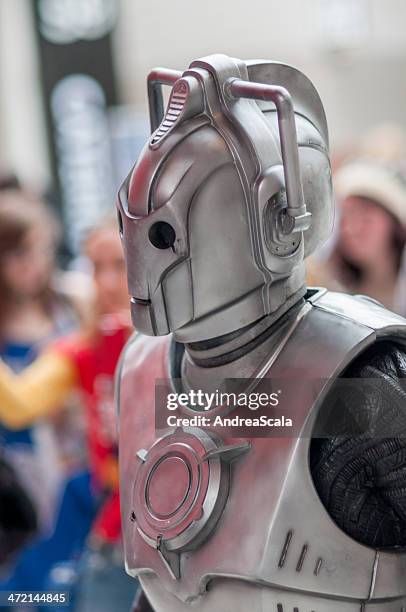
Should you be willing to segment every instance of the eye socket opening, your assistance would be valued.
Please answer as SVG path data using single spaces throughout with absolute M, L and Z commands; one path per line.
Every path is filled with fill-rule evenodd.
M 158 221 L 151 226 L 149 230 L 148 235 L 150 241 L 153 246 L 157 248 L 162 250 L 170 248 L 173 248 L 176 238 L 176 234 L 174 229 L 168 222 Z
M 123 222 L 121 213 L 119 209 L 117 209 L 117 215 L 119 231 L 120 237 L 123 238 Z

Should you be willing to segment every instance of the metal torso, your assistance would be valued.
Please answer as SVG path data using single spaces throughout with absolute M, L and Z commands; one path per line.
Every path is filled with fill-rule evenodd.
M 335 379 L 351 361 L 373 343 L 383 338 L 394 338 L 399 343 L 406 343 L 406 325 L 404 319 L 365 299 L 319 291 L 306 301 L 277 333 L 250 354 L 250 363 L 256 365 L 260 377 L 285 378 L 296 381 L 294 414 L 304 423 L 300 438 L 266 438 L 210 440 L 202 431 L 174 432 L 156 441 L 154 413 L 156 379 L 168 379 L 170 337 L 150 338 L 139 336 L 128 346 L 122 365 L 119 389 L 121 500 L 127 572 L 139 576 L 152 605 L 159 611 L 195 610 L 226 612 L 274 610 L 278 612 L 401 611 L 406 609 L 406 553 L 377 551 L 355 542 L 335 525 L 317 495 L 309 470 L 309 449 L 312 428 L 324 398 Z M 232 463 L 228 463 L 226 447 L 241 446 L 248 442 L 251 448 Z M 235 364 L 221 366 L 221 377 L 236 377 Z M 173 490 L 180 488 L 179 501 L 174 508 L 166 508 L 166 497 L 173 499 Z M 301 382 L 314 378 L 316 393 L 311 396 Z M 191 466 L 187 484 L 182 466 L 183 459 Z

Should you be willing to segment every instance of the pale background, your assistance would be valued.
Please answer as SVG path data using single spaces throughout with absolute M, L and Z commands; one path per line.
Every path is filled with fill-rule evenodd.
M 145 76 L 151 67 L 158 65 L 182 69 L 194 58 L 214 52 L 223 52 L 237 57 L 277 59 L 297 66 L 313 80 L 324 102 L 329 123 L 332 147 L 335 152 L 349 148 L 372 126 L 383 121 L 391 121 L 406 126 L 406 2 L 402 0 L 207 0 L 200 2 L 188 0 L 117 0 L 120 8 L 114 34 L 114 60 L 121 101 L 141 114 L 146 112 Z M 38 77 L 38 61 L 35 40 L 32 30 L 31 0 L 0 0 L 0 163 L 14 168 L 23 179 L 43 184 L 50 180 L 50 174 Z M 69 0 L 80 6 L 90 0 Z

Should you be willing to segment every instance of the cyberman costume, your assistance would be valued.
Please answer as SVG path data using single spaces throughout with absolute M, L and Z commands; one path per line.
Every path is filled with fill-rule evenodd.
M 122 512 L 127 572 L 139 578 L 154 610 L 166 612 L 189 610 L 219 612 L 315 612 L 406 611 L 406 485 L 406 397 L 398 381 L 406 372 L 406 322 L 372 301 L 305 287 L 304 259 L 322 243 L 331 231 L 333 215 L 327 125 L 321 101 L 311 82 L 295 68 L 269 61 L 241 61 L 218 54 L 194 61 L 184 73 L 159 68 L 149 75 L 149 90 L 152 136 L 119 193 L 119 222 L 126 256 L 133 321 L 138 332 L 127 348 L 121 364 L 118 386 Z M 298 437 L 223 438 L 209 428 L 177 427 L 157 438 L 154 418 L 155 380 L 164 380 L 168 391 L 211 389 L 225 379 L 270 380 L 289 376 L 296 389 L 293 411 L 303 425 Z M 328 399 L 338 377 L 386 379 L 392 395 L 360 393 L 341 398 L 340 413 L 345 420 L 364 416 L 367 436 L 313 437 L 313 431 L 322 416 L 327 422 L 334 410 Z M 379 438 L 375 429 L 384 421 L 390 424 L 393 438 Z M 162 84 L 173 86 L 164 118 Z M 299 381 L 313 379 L 311 397 Z

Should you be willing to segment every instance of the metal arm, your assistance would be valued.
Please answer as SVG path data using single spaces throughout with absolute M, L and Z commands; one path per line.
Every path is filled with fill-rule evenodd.
M 287 233 L 307 230 L 310 224 L 311 213 L 307 212 L 304 198 L 300 171 L 299 156 L 294 111 L 292 100 L 288 91 L 282 87 L 245 81 L 240 79 L 230 79 L 226 82 L 225 91 L 230 98 L 244 98 L 274 102 L 277 112 L 282 158 L 284 169 L 287 203 L 287 214 L 288 218 L 284 224 Z
M 163 100 L 162 85 L 167 85 L 171 86 L 182 76 L 182 72 L 170 69 L 162 68 L 154 68 L 149 74 L 147 78 L 147 85 L 151 133 L 155 131 L 162 121 L 164 114 L 164 107 Z

